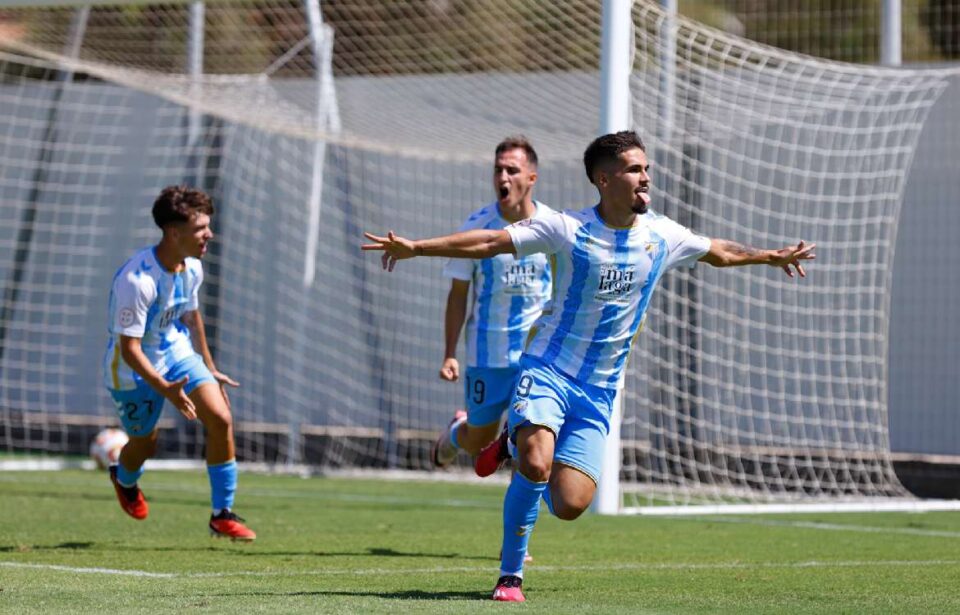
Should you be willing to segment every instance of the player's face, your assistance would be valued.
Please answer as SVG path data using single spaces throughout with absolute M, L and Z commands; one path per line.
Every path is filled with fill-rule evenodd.
M 634 214 L 645 214 L 650 200 L 649 194 L 650 178 L 648 173 L 649 165 L 645 152 L 637 147 L 623 152 L 619 156 L 617 162 L 607 175 L 606 197 L 616 206 L 630 209 Z
M 503 208 L 512 209 L 518 207 L 530 194 L 537 177 L 536 171 L 531 168 L 525 151 L 520 148 L 515 148 L 503 152 L 496 156 L 493 177 L 493 182 L 499 205 Z
M 182 254 L 201 259 L 207 251 L 209 241 L 213 238 L 213 233 L 210 227 L 210 215 L 200 213 L 195 215 L 188 221 L 183 223 L 176 228 L 176 234 L 177 244 Z

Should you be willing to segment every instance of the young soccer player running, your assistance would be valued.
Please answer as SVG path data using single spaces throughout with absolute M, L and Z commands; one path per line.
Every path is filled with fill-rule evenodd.
M 140 250 L 122 266 L 114 276 L 109 304 L 109 339 L 104 360 L 105 385 L 115 401 L 120 420 L 130 439 L 120 453 L 119 463 L 108 470 L 122 510 L 135 519 L 142 520 L 148 516 L 148 505 L 138 485 L 145 460 L 155 455 L 158 435 L 157 425 L 165 399 L 190 420 L 200 418 L 206 433 L 206 460 L 212 495 L 212 511 L 208 529 L 215 536 L 252 542 L 256 536 L 232 510 L 237 479 L 231 410 L 225 387 L 239 384 L 216 369 L 207 342 L 197 299 L 204 274 L 200 262 L 213 235 L 209 223 L 214 210 L 210 197 L 201 191 L 180 185 L 163 188 L 152 207 L 153 218 L 163 235 L 158 245 Z
M 703 237 L 648 209 L 650 176 L 644 144 L 632 130 L 601 136 L 587 147 L 584 157 L 586 173 L 601 194 L 596 207 L 519 222 L 503 230 L 477 230 L 413 242 L 389 232 L 386 237 L 365 234 L 372 243 L 362 246 L 366 250 L 381 250 L 383 267 L 391 272 L 398 260 L 419 256 L 487 258 L 504 252 L 522 256 L 537 252 L 554 255 L 556 298 L 536 323 L 520 362 L 521 373 L 508 417 L 509 437 L 518 445 L 518 466 L 505 496 L 503 515 L 504 530 L 500 574 L 492 598 L 501 601 L 524 601 L 522 586 L 524 553 L 543 497 L 552 515 L 573 521 L 588 507 L 594 496 L 614 397 L 623 380 L 623 368 L 657 282 L 668 269 L 704 262 L 717 267 L 765 264 L 783 269 L 789 277 L 805 275 L 801 261 L 814 258 L 814 244 L 800 243 L 777 250 L 754 249 L 735 242 Z
M 530 328 L 550 296 L 551 283 L 549 266 L 545 254 L 532 254 L 520 259 L 505 253 L 481 260 L 451 259 L 444 268 L 444 274 L 451 279 L 445 314 L 445 355 L 439 374 L 441 379 L 453 382 L 460 380 L 460 368 L 455 354 L 460 334 L 466 320 L 466 347 L 467 365 L 464 382 L 466 413 L 458 411 L 447 428 L 440 433 L 432 449 L 432 462 L 438 467 L 447 467 L 455 458 L 460 448 L 475 456 L 498 435 L 502 416 L 512 398 L 519 372 L 519 359 Z M 501 229 L 520 220 L 542 217 L 555 212 L 544 204 L 534 200 L 532 194 L 537 178 L 538 156 L 529 141 L 522 137 L 508 137 L 496 146 L 492 181 L 498 199 L 469 215 L 459 231 Z

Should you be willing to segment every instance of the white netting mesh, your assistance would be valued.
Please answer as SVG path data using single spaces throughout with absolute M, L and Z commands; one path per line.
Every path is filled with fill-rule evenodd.
M 155 4 L 9 9 L 0 12 L 0 199 L 0 282 L 5 293 L 0 328 L 0 448 L 72 451 L 70 424 L 109 420 L 112 406 L 98 385 L 109 280 L 130 252 L 157 239 L 147 211 L 160 186 L 187 181 L 210 191 L 218 204 L 215 248 L 206 260 L 205 313 L 219 366 L 244 384 L 233 396 L 241 458 L 332 466 L 427 468 L 427 446 L 461 400 L 461 390 L 435 378 L 442 354 L 442 313 L 447 286 L 437 261 L 412 261 L 388 276 L 358 250 L 362 230 L 390 228 L 409 236 L 441 235 L 457 227 L 468 212 L 489 200 L 492 148 L 505 135 L 524 132 L 536 144 L 543 162 L 536 197 L 558 208 L 585 206 L 596 201 L 579 159 L 598 124 L 600 2 L 503 0 L 480 3 L 428 0 L 388 3 L 356 0 L 323 5 L 322 17 L 298 2 L 207 2 L 204 11 L 203 75 L 189 75 L 190 4 Z M 654 160 L 655 206 L 698 231 L 764 247 L 813 238 L 822 257 L 800 285 L 764 270 L 698 270 L 667 276 L 631 362 L 624 402 L 624 484 L 628 507 L 642 502 L 635 493 L 676 502 L 702 499 L 901 494 L 890 467 L 885 405 L 885 352 L 892 243 L 906 171 L 927 110 L 944 86 L 944 73 L 876 70 L 802 58 L 733 39 L 686 21 L 675 22 L 676 56 L 663 48 L 665 18 L 653 4 L 634 6 L 633 118 Z M 198 433 L 169 415 L 164 424 L 168 455 L 192 455 Z
M 656 199 L 668 214 L 710 236 L 732 238 L 750 245 L 783 245 L 804 238 L 818 242 L 819 259 L 810 269 L 811 277 L 799 284 L 773 271 L 699 269 L 668 278 L 633 361 L 637 368 L 627 385 L 623 431 L 626 483 L 645 485 L 642 495 L 627 498 L 637 505 L 661 499 L 686 502 L 740 496 L 755 498 L 891 495 L 902 493 L 890 464 L 886 408 L 886 334 L 895 230 L 906 176 L 926 113 L 946 84 L 940 74 L 886 71 L 828 63 L 755 46 L 687 22 L 669 20 L 656 9 L 637 4 L 634 13 L 637 43 L 633 88 L 635 122 L 648 133 L 657 171 Z M 677 39 L 675 55 L 663 47 L 668 31 Z

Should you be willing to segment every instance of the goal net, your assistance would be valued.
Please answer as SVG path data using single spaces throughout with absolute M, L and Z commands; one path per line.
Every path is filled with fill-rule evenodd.
M 588 0 L 459 2 L 455 0 L 304 2 L 260 0 L 195 3 L 132 3 L 5 8 L 0 13 L 0 259 L 0 451 L 76 454 L 96 430 L 116 421 L 101 383 L 109 280 L 133 250 L 157 241 L 148 208 L 161 186 L 190 182 L 213 194 L 217 208 L 201 303 L 218 366 L 243 384 L 232 393 L 240 460 L 331 468 L 428 469 L 429 444 L 462 401 L 462 389 L 436 378 L 442 357 L 443 308 L 448 285 L 436 260 L 403 262 L 390 276 L 359 249 L 364 229 L 422 237 L 453 231 L 470 211 L 491 200 L 492 147 L 506 135 L 521 133 L 532 139 L 542 159 L 536 197 L 558 208 L 589 206 L 597 200 L 579 161 L 598 124 L 601 6 Z M 735 39 L 638 2 L 633 6 L 632 114 L 654 164 L 654 207 L 702 233 L 762 246 L 814 239 L 820 256 L 801 285 L 771 270 L 702 268 L 667 275 L 635 349 L 623 395 L 621 487 L 625 512 L 648 505 L 905 496 L 891 468 L 886 415 L 886 341 L 893 240 L 906 175 L 924 118 L 946 83 L 944 72 L 880 69 L 818 61 Z M 195 457 L 203 441 L 199 429 L 168 410 L 161 424 L 162 456 Z
M 632 86 L 634 121 L 650 138 L 657 179 L 654 199 L 669 216 L 712 237 L 730 238 L 752 246 L 781 246 L 803 239 L 817 243 L 818 260 L 808 267 L 810 276 L 801 283 L 773 270 L 700 268 L 667 276 L 635 351 L 624 395 L 622 437 L 624 506 L 629 510 L 662 504 L 674 505 L 855 500 L 870 496 L 905 496 L 891 465 L 887 417 L 887 336 L 891 275 L 897 221 L 910 164 L 925 116 L 946 84 L 942 73 L 874 68 L 821 61 L 752 44 L 663 14 L 657 8 L 638 3 L 634 10 L 636 49 Z

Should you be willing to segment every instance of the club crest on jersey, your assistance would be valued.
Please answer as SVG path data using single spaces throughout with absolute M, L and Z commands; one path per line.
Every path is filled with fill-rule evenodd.
M 118 321 L 120 325 L 124 327 L 128 327 L 133 324 L 134 320 L 134 314 L 132 310 L 128 308 L 124 308 L 119 311 L 118 316 Z
M 528 400 L 517 400 L 513 405 L 513 410 L 516 414 L 521 415 L 525 412 L 528 404 Z
M 629 294 L 636 284 L 636 266 L 631 264 L 602 264 L 600 268 L 599 282 L 596 297 L 604 301 L 626 301 Z

